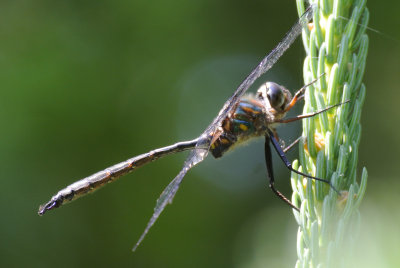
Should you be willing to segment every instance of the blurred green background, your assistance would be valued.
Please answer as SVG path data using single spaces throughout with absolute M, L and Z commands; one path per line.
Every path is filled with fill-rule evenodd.
M 182 166 L 186 154 L 172 156 L 146 166 L 97 192 L 41 217 L 37 215 L 37 208 L 59 190 L 78 179 L 138 154 L 182 140 L 194 138 L 210 123 L 224 102 L 262 57 L 273 48 L 297 18 L 295 1 L 239 1 L 235 0 L 161 1 L 19 1 L 1 0 L 0 5 L 0 119 L 2 126 L 0 145 L 0 208 L 2 212 L 0 223 L 0 267 L 107 267 L 112 266 L 147 267 L 292 267 L 296 259 L 296 224 L 288 207 L 274 196 L 267 186 L 262 139 L 239 149 L 218 161 L 210 157 L 187 175 L 172 205 L 168 206 L 135 254 L 130 251 L 139 237 L 152 213 L 157 197 Z M 368 189 L 361 211 L 363 219 L 356 254 L 367 267 L 395 267 L 400 265 L 399 193 L 400 187 L 398 167 L 400 149 L 399 134 L 400 35 L 399 2 L 391 1 L 391 7 L 372 1 L 368 5 L 371 13 L 370 26 L 385 33 L 380 34 L 370 31 L 370 46 L 365 77 L 367 96 L 362 117 L 363 134 L 360 149 L 359 167 L 367 166 L 369 173 Z M 273 69 L 252 87 L 253 92 L 264 80 L 275 80 L 294 91 L 302 86 L 303 50 L 299 39 Z M 289 173 L 276 158 L 275 169 L 278 188 L 290 195 Z M 289 142 L 300 134 L 300 122 L 280 128 L 281 135 Z M 288 155 L 292 160 L 298 154 L 295 150 Z

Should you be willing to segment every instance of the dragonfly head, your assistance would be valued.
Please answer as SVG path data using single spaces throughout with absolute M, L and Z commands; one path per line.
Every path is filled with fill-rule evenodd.
M 281 113 L 284 112 L 286 107 L 290 102 L 292 98 L 290 91 L 288 90 L 284 87 L 280 85 L 273 82 L 266 82 L 258 89 L 256 97 L 264 101 L 267 110 L 270 110 L 270 108 L 274 109 L 277 113 Z

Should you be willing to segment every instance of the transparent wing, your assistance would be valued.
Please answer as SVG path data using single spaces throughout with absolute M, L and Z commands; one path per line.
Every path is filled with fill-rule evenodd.
M 209 150 L 202 148 L 197 148 L 192 151 L 187 159 L 184 164 L 184 166 L 177 176 L 176 176 L 164 190 L 161 194 L 154 209 L 154 212 L 145 229 L 135 246 L 134 245 L 133 251 L 135 251 L 145 237 L 148 232 L 159 216 L 164 209 L 167 204 L 171 203 L 184 177 L 189 170 L 198 163 L 204 160 L 205 156 Z
M 216 132 L 222 121 L 232 110 L 241 97 L 255 81 L 259 77 L 270 69 L 291 45 L 300 34 L 302 31 L 303 26 L 305 26 L 312 17 L 313 13 L 313 9 L 311 5 L 294 25 L 281 41 L 259 64 L 239 86 L 232 96 L 227 100 L 218 115 L 202 134 L 199 139 L 194 150 L 190 154 L 186 160 L 182 169 L 179 174 L 175 177 L 162 193 L 155 206 L 153 214 L 140 238 L 134 247 L 133 252 L 138 247 L 167 204 L 171 203 L 186 173 L 194 166 L 204 160 L 207 155 L 213 136 Z

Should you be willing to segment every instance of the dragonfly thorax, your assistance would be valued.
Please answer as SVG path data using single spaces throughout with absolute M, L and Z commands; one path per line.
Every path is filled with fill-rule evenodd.
M 251 94 L 244 96 L 237 104 L 233 112 L 224 119 L 221 126 L 216 134 L 214 134 L 213 141 L 210 148 L 211 153 L 217 158 L 222 156 L 227 151 L 231 149 L 234 145 L 239 144 L 251 138 L 266 135 L 268 129 L 275 129 L 275 124 L 274 123 L 276 119 L 281 119 L 286 113 L 285 109 L 292 99 L 291 93 L 284 87 L 272 82 L 266 82 L 258 90 L 255 96 Z

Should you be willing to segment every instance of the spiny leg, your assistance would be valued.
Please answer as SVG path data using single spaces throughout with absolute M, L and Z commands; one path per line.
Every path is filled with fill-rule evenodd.
M 302 172 L 298 171 L 292 167 L 291 163 L 290 163 L 285 154 L 282 150 L 278 142 L 273 135 L 272 131 L 270 130 L 268 130 L 269 138 L 271 141 L 276 151 L 280 157 L 281 159 L 289 170 L 302 176 L 306 177 L 319 181 L 329 184 L 331 188 L 335 191 L 340 195 L 340 192 L 332 185 L 330 181 L 312 176 Z
M 274 193 L 282 200 L 296 210 L 299 211 L 299 209 L 286 197 L 279 191 L 274 187 L 274 178 L 273 171 L 272 158 L 270 146 L 270 141 L 268 136 L 266 136 L 265 145 L 265 159 L 266 161 L 267 171 L 269 179 L 269 186 Z
M 302 136 L 299 137 L 288 146 L 283 149 L 284 154 L 285 153 L 292 149 L 300 140 L 301 138 L 302 140 Z
M 291 101 L 285 108 L 284 112 L 288 112 L 297 102 L 297 101 L 301 100 L 304 96 L 305 89 L 309 86 L 315 83 L 319 78 L 325 74 L 326 73 L 321 74 L 321 75 L 311 82 L 305 85 L 300 89 L 296 92 Z
M 278 140 L 284 153 L 285 153 L 290 150 L 299 142 L 302 137 L 302 136 L 299 137 L 289 145 L 287 147 L 284 141 L 280 139 L 278 134 L 275 129 L 271 129 L 271 131 L 273 131 L 275 139 Z
M 274 123 L 288 123 L 311 117 L 312 117 L 319 114 L 331 109 L 339 106 L 349 102 L 351 100 L 347 100 L 347 101 L 333 105 L 327 107 L 318 111 L 306 114 L 296 116 L 296 117 L 284 119 L 280 119 L 274 120 Z

